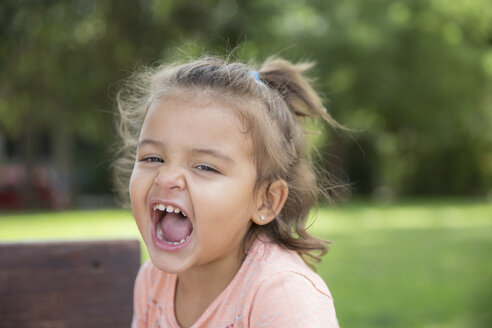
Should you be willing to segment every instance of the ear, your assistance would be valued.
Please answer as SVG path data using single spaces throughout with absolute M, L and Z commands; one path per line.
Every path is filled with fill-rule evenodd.
M 288 185 L 284 180 L 280 179 L 273 182 L 268 186 L 264 186 L 258 196 L 258 205 L 257 210 L 252 219 L 253 222 L 259 225 L 264 225 L 269 223 L 275 219 L 280 212 L 284 205 L 288 195 Z

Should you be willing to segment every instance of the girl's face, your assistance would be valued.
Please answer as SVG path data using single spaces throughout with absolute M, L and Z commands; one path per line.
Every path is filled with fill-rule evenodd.
M 239 249 L 258 207 L 254 193 L 256 170 L 251 158 L 251 142 L 247 134 L 240 131 L 241 126 L 232 109 L 212 100 L 198 97 L 189 101 L 168 99 L 153 104 L 146 115 L 141 131 L 135 164 L 130 182 L 130 196 L 134 216 L 153 263 L 163 271 L 171 273 L 182 273 L 194 268 L 227 268 L 238 263 Z

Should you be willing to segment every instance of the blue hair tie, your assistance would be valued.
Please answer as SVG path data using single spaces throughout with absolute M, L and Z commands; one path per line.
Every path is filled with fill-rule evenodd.
M 261 81 L 259 73 L 256 71 L 255 71 L 252 70 L 247 73 L 252 76 L 259 84 L 264 85 L 266 85 Z

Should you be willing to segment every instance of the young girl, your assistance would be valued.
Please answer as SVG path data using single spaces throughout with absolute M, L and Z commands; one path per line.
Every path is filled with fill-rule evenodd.
M 257 72 L 245 64 L 228 62 L 215 58 L 207 58 L 179 65 L 167 66 L 138 75 L 119 95 L 120 125 L 123 147 L 116 165 L 116 177 L 124 196 L 129 196 L 134 217 L 151 258 L 141 267 L 135 283 L 133 327 L 338 327 L 332 296 L 322 279 L 308 268 L 302 258 L 318 259 L 327 252 L 327 243 L 308 234 L 305 227 L 307 218 L 319 192 L 309 157 L 309 149 L 303 127 L 303 117 L 317 116 L 336 126 L 303 74 L 311 65 L 294 65 L 284 60 L 268 60 Z

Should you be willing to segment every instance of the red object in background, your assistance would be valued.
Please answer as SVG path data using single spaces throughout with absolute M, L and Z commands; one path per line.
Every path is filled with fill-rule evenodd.
M 9 165 L 5 166 L 0 166 L 0 209 L 19 209 L 22 205 L 22 189 L 24 188 L 28 181 L 26 169 L 19 165 Z
M 0 209 L 5 209 L 12 210 L 26 208 L 38 207 L 56 209 L 64 209 L 70 207 L 70 199 L 65 188 L 61 188 L 59 183 L 62 179 L 52 170 L 45 166 L 35 166 L 29 173 L 25 166 L 18 164 L 12 164 L 10 165 L 0 166 Z M 29 201 L 26 192 L 27 188 L 32 188 L 34 204 L 28 204 Z

